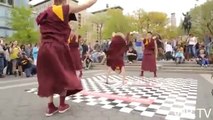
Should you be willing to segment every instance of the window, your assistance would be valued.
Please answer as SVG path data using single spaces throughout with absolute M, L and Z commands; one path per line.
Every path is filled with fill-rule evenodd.
M 13 6 L 14 2 L 14 0 L 0 0 L 0 3 L 3 3 L 4 4 Z
M 13 6 L 14 0 L 8 0 L 8 4 Z
M 79 12 L 78 17 L 78 26 L 80 30 L 81 27 L 81 14 Z
M 0 0 L 0 3 L 6 3 L 6 0 Z

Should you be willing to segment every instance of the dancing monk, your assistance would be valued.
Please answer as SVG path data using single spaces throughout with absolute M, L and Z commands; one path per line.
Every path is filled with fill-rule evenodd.
M 46 112 L 46 116 L 51 116 L 57 112 L 62 113 L 66 112 L 70 108 L 68 104 L 65 104 L 65 97 L 76 93 L 82 90 L 82 86 L 80 81 L 76 73 L 76 69 L 74 65 L 74 56 L 70 54 L 70 49 L 68 44 L 68 40 L 71 32 L 71 29 L 69 25 L 70 14 L 79 12 L 88 8 L 94 4 L 98 0 L 91 0 L 81 5 L 76 6 L 72 6 L 68 5 L 66 0 L 54 0 L 54 4 L 41 13 L 39 15 L 36 20 L 38 25 L 40 25 L 41 41 L 41 45 L 38 54 L 37 66 L 38 74 L 37 73 L 38 81 L 38 95 L 41 97 L 49 97 L 48 108 Z M 60 102 L 59 107 L 56 107 L 53 102 L 53 94 L 60 94 Z

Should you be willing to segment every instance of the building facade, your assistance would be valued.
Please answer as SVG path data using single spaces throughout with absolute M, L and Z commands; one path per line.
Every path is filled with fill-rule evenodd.
M 176 14 L 175 13 L 171 13 L 171 26 L 176 26 Z
M 97 41 L 102 40 L 103 29 L 104 29 L 103 23 L 95 23 L 97 24 L 92 24 L 93 28 L 92 28 L 94 32 L 95 30 L 97 35 L 96 36 L 96 40 L 99 40 Z M 104 14 L 109 10 L 113 10 L 111 9 L 115 10 L 119 10 L 123 11 L 123 8 L 121 6 L 109 7 L 109 5 L 107 4 L 105 9 L 103 9 L 96 11 L 92 12 L 92 15 L 103 14 Z
M 33 10 L 34 16 L 35 17 L 41 12 L 45 10 L 47 8 L 53 4 L 52 1 L 53 0 L 44 0 L 40 2 L 37 2 L 35 5 L 34 0 L 31 0 L 29 3 L 31 6 Z M 78 20 L 77 22 L 72 22 L 73 27 L 75 27 L 72 29 L 77 29 L 80 25 L 81 27 L 82 18 L 83 20 L 82 15 L 82 13 L 78 13 L 77 15 L 76 13 L 76 16 Z M 77 5 L 78 3 L 78 1 L 74 0 L 69 0 L 69 2 L 68 0 L 69 4 L 73 5 Z
M 0 0 L 0 37 L 3 37 L 4 38 L 12 35 L 13 31 L 9 25 L 8 24 L 8 23 L 10 19 L 10 13 L 12 8 L 15 7 L 26 6 L 28 5 L 28 1 L 26 0 Z

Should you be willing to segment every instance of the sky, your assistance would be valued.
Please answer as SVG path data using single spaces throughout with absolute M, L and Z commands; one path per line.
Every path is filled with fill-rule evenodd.
M 205 2 L 207 0 L 98 0 L 98 2 L 93 6 L 86 11 L 90 12 L 103 9 L 106 8 L 106 4 L 109 4 L 109 7 L 118 6 L 122 6 L 120 7 L 124 8 L 124 13 L 127 14 L 129 13 L 130 14 L 134 11 L 140 9 L 142 9 L 148 12 L 151 11 L 158 11 L 167 13 L 168 17 L 170 17 L 171 13 L 176 13 L 177 24 L 179 24 L 179 22 L 182 18 L 183 19 L 182 13 L 184 12 L 185 13 L 195 6 L 195 4 L 199 5 Z M 84 2 L 88 0 L 79 0 L 79 4 L 83 3 Z M 37 2 L 42 1 L 44 0 L 33 0 L 33 2 Z
M 170 17 L 171 13 L 176 13 L 177 24 L 179 24 L 180 20 L 183 19 L 182 13 L 184 12 L 184 13 L 195 7 L 195 4 L 199 5 L 205 2 L 207 0 L 198 0 L 200 1 L 194 0 L 98 0 L 98 2 L 87 11 L 92 11 L 99 10 L 105 8 L 106 8 L 106 4 L 109 4 L 109 6 L 120 6 L 124 8 L 124 12 L 125 14 L 130 13 L 130 14 L 134 11 L 138 9 L 142 9 L 148 12 L 151 11 L 158 11 L 167 13 L 168 17 Z M 86 0 L 79 0 L 80 3 Z

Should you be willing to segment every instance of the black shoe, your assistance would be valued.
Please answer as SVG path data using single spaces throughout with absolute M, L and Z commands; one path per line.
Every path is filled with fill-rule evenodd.
M 19 70 L 18 72 L 19 76 L 22 76 L 22 74 Z
M 0 75 L 0 78 L 5 78 L 5 75 Z
M 17 77 L 17 72 L 14 72 L 14 76 Z

